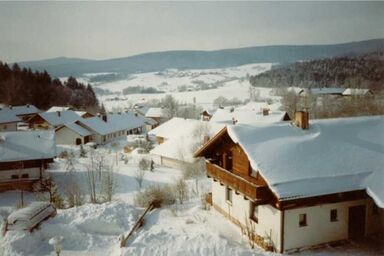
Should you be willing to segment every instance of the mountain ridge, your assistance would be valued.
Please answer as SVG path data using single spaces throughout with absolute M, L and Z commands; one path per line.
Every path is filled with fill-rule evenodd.
M 253 63 L 293 63 L 297 61 L 308 60 L 322 58 L 344 56 L 352 56 L 370 52 L 384 48 L 384 39 L 370 39 L 372 40 L 359 41 L 337 44 L 289 45 L 282 45 L 260 46 L 236 48 L 209 51 L 193 50 L 181 50 L 150 52 L 131 56 L 99 60 L 76 58 L 59 57 L 44 60 L 19 62 L 20 67 L 29 67 L 33 70 L 43 71 L 44 70 L 55 76 L 77 76 L 85 73 L 114 72 L 128 74 L 146 72 L 153 72 L 171 68 L 182 69 L 193 69 L 222 68 L 243 65 Z

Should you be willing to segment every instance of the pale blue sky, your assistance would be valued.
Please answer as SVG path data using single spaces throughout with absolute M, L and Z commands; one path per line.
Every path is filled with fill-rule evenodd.
M 377 38 L 384 38 L 384 2 L 141 2 L 0 2 L 0 60 L 11 62 L 13 61 L 43 59 L 61 56 L 97 59 L 121 57 L 154 51 L 177 50 L 209 50 L 264 45 L 297 44 L 321 44 L 354 41 Z

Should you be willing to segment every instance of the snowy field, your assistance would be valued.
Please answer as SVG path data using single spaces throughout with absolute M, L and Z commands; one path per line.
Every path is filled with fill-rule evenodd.
M 237 98 L 243 101 L 249 98 L 249 88 L 250 84 L 248 80 L 249 76 L 258 74 L 267 71 L 273 66 L 270 62 L 265 64 L 252 64 L 234 67 L 219 69 L 189 70 L 168 70 L 161 72 L 144 73 L 132 75 L 127 78 L 122 80 L 104 83 L 91 83 L 95 88 L 99 88 L 113 92 L 109 95 L 98 95 L 99 100 L 104 103 L 105 107 L 109 110 L 116 108 L 127 108 L 139 101 L 146 101 L 154 99 L 160 99 L 169 93 L 182 103 L 196 103 L 204 108 L 211 109 L 213 101 L 219 96 L 223 96 L 229 99 Z M 122 91 L 126 88 L 139 86 L 145 88 L 155 88 L 163 93 L 142 94 L 138 93 L 134 94 L 123 95 Z M 261 98 L 279 99 L 271 95 L 271 88 L 259 88 Z M 88 74 L 85 76 L 81 77 L 79 81 L 86 82 L 91 77 L 97 74 Z
M 134 205 L 134 196 L 140 188 L 135 178 L 135 174 L 140 159 L 149 155 L 128 154 L 128 164 L 121 160 L 122 148 L 127 142 L 122 140 L 119 146 L 112 146 L 96 149 L 114 164 L 115 176 L 118 182 L 115 197 L 111 203 L 93 204 L 88 203 L 74 208 L 58 210 L 57 216 L 43 223 L 32 233 L 20 231 L 8 231 L 6 235 L 0 237 L 0 256 L 27 255 L 55 255 L 52 246 L 48 244 L 48 240 L 55 236 L 63 236 L 63 251 L 61 255 L 154 255 L 273 255 L 276 254 L 264 252 L 260 249 L 250 249 L 246 237 L 241 234 L 240 229 L 212 209 L 208 210 L 203 209 L 201 201 L 201 195 L 210 190 L 210 180 L 204 177 L 199 179 L 199 193 L 190 193 L 190 197 L 186 202 L 160 208 L 154 210 L 147 215 L 144 226 L 140 229 L 129 239 L 125 248 L 119 249 L 119 236 L 127 233 L 144 210 Z M 304 255 L 381 255 L 379 251 L 364 244 L 360 245 L 349 243 L 340 246 L 300 252 Z M 154 172 L 146 171 L 144 177 L 143 188 L 163 184 L 173 184 L 183 173 L 179 170 L 155 166 Z M 66 167 L 68 161 L 58 158 L 48 172 L 53 176 L 62 192 L 68 184 L 71 177 Z M 67 150 L 73 150 L 76 155 L 73 174 L 82 188 L 86 190 L 86 167 L 89 162 L 89 157 L 80 158 L 78 148 L 63 148 Z M 20 191 L 1 193 L 0 200 L 0 214 L 4 218 L 14 209 L 20 197 Z M 25 193 L 25 202 L 31 202 L 37 200 L 36 195 Z M 195 180 L 187 180 L 190 190 L 195 189 Z

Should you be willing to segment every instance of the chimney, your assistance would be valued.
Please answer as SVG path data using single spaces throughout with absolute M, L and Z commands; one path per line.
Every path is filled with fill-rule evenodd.
M 30 104 L 25 105 L 27 106 L 28 109 L 30 106 Z
M 232 122 L 234 126 L 237 122 L 237 121 L 233 116 L 232 121 Z
M 262 111 L 263 116 L 268 116 L 269 114 L 269 109 L 267 108 L 263 108 Z
M 107 115 L 105 114 L 102 115 L 102 120 L 105 122 L 107 122 Z
M 60 117 L 61 116 L 61 112 L 59 111 L 57 111 L 57 115 Z
M 138 113 L 135 113 L 136 118 L 138 115 Z
M 300 128 L 305 129 L 309 129 L 309 113 L 306 111 L 297 111 L 295 112 L 294 121 L 295 125 Z

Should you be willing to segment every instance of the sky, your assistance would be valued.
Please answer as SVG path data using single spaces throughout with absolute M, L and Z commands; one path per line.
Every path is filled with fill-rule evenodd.
M 384 38 L 384 2 L 112 2 L 0 2 L 0 60 L 10 62 L 45 59 L 62 56 L 92 59 L 105 59 L 129 56 L 148 52 L 172 50 L 211 50 L 266 45 L 299 44 L 330 44 L 378 38 Z

